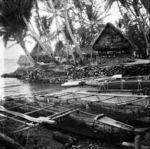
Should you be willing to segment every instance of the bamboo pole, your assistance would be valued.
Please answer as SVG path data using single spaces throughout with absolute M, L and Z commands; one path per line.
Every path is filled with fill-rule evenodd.
M 140 144 L 141 136 L 140 135 L 136 135 L 134 139 L 135 149 L 141 149 L 141 142 Z
M 54 124 L 56 122 L 53 120 L 51 120 L 47 117 L 39 117 L 37 118 L 29 116 L 28 115 L 13 111 L 9 110 L 8 111 L 5 107 L 1 106 L 0 107 L 0 111 L 13 115 L 24 119 L 31 122 L 37 123 L 41 123 L 45 122 L 50 124 Z

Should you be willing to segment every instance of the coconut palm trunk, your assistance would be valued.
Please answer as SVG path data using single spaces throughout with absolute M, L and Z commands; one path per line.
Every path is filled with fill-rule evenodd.
M 72 41 L 73 41 L 74 46 L 75 44 L 76 50 L 76 51 L 80 57 L 81 60 L 83 60 L 83 57 L 79 46 L 74 37 L 69 23 L 68 16 L 67 8 L 66 7 L 67 2 L 68 1 L 64 2 L 65 12 L 65 21 L 67 29 Z M 56 18 L 56 10 L 54 6 L 54 4 L 52 0 L 49 0 L 48 3 L 49 5 L 52 9 L 55 16 Z M 64 32 L 62 29 L 62 33 L 64 36 L 66 40 L 66 37 Z
M 40 17 L 38 4 L 37 0 L 35 2 L 35 9 L 37 17 L 36 24 L 37 22 L 37 26 L 40 36 L 41 36 L 43 32 L 42 32 L 40 28 L 41 26 L 41 18 Z
M 144 39 L 146 46 L 146 54 L 148 58 L 150 55 L 150 44 L 147 37 L 145 28 L 143 27 L 142 23 L 139 18 L 133 11 L 127 3 L 127 7 L 126 8 L 128 12 L 132 12 L 131 13 L 135 18 L 139 25 L 144 37 Z M 138 9 L 137 8 L 137 10 L 138 10 Z M 139 11 L 139 13 L 140 13 L 140 12 Z
M 35 66 L 36 63 L 33 58 L 32 58 L 25 45 L 25 42 L 22 40 L 20 43 L 20 45 L 24 51 L 25 54 L 29 62 L 32 66 Z
M 27 21 L 24 17 L 24 20 L 27 26 L 29 31 L 31 32 L 31 36 L 42 48 L 48 55 L 49 57 L 53 57 L 51 56 L 53 55 L 51 47 L 49 45 L 49 50 L 46 46 L 41 40 L 39 36 L 34 29 L 31 23 L 27 22 Z
M 67 29 L 72 40 L 74 45 L 75 45 L 77 53 L 79 54 L 81 60 L 83 60 L 83 57 L 81 52 L 80 47 L 76 41 L 73 34 L 69 23 L 68 15 L 67 6 L 66 8 L 67 4 L 64 4 L 65 6 L 65 20 Z M 65 2 L 67 3 L 67 1 Z

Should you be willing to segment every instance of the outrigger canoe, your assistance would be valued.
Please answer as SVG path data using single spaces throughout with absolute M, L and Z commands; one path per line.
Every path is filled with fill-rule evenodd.
M 103 90 L 117 89 L 124 90 L 134 90 L 139 89 L 150 88 L 150 77 L 148 76 L 131 77 L 119 77 L 121 78 L 113 77 L 114 76 L 110 77 L 112 79 L 103 79 L 97 80 L 99 79 L 90 80 L 85 83 L 86 85 L 95 87 L 99 87 Z
M 56 125 L 50 125 L 58 129 L 64 130 L 65 131 L 74 133 L 80 135 L 96 139 L 112 142 L 117 141 L 117 142 L 121 142 L 124 140 L 128 140 L 133 141 L 134 135 L 134 127 L 113 119 L 104 115 L 105 114 L 99 114 L 99 115 L 88 113 L 83 111 L 77 110 L 78 111 L 74 112 L 67 116 L 65 116 L 56 121 Z
M 103 113 L 110 117 L 123 122 L 133 125 L 137 126 L 141 125 L 141 126 L 145 125 L 146 126 L 150 124 L 150 97 L 146 95 L 140 95 L 122 94 L 102 93 L 95 93 L 87 92 L 80 90 L 79 92 L 79 90 L 75 92 L 68 92 L 68 93 L 64 91 L 64 94 L 57 94 L 57 93 L 53 95 L 45 97 L 48 101 L 52 101 L 57 102 L 61 105 L 64 105 L 70 107 L 77 107 L 85 111 L 96 114 Z
M 8 108 L 6 104 L 4 106 L 0 106 L 0 113 L 4 115 L 8 115 L 6 120 L 11 119 L 24 123 L 25 123 L 25 128 L 22 127 L 17 130 L 13 130 L 11 131 L 19 132 L 26 129 L 26 127 L 29 128 L 32 123 L 32 127 L 36 126 L 39 124 L 43 124 L 49 127 L 49 128 L 53 128 L 80 135 L 91 138 L 109 141 L 122 141 L 133 141 L 134 135 L 134 129 L 135 128 L 130 125 L 121 122 L 113 119 L 103 114 L 92 114 L 81 110 L 77 108 L 67 108 L 53 103 L 45 104 L 41 102 L 28 103 L 18 104 L 16 102 L 15 100 L 15 104 L 14 108 L 13 108 L 10 103 Z

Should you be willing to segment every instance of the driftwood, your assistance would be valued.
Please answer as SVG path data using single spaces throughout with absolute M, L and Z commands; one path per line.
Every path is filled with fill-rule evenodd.
M 2 133 L 0 133 L 0 142 L 6 146 L 7 148 L 16 149 L 26 149 L 22 146 L 17 142 L 13 139 L 9 137 Z

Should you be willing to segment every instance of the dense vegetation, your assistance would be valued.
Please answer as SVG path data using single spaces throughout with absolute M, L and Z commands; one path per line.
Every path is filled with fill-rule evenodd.
M 51 57 L 57 56 L 68 57 L 68 55 L 72 55 L 74 61 L 78 61 L 83 60 L 82 52 L 82 48 L 87 48 L 91 46 L 93 41 L 101 31 L 104 25 L 103 21 L 105 17 L 107 17 L 106 13 L 108 9 L 110 9 L 113 3 L 117 3 L 119 8 L 122 15 L 121 19 L 117 21 L 117 24 L 130 40 L 135 50 L 138 57 L 145 58 L 149 57 L 150 53 L 150 25 L 148 16 L 150 13 L 149 0 L 87 0 L 70 0 L 72 1 L 64 0 L 26 0 L 22 1 L 18 0 L 0 0 L 0 34 L 3 38 L 5 42 L 13 40 L 20 44 L 29 60 L 33 64 L 35 64 L 35 60 L 31 57 L 27 49 L 26 50 L 25 38 L 29 35 L 38 43 L 47 54 Z M 52 47 L 52 42 L 55 42 L 55 53 L 53 52 Z M 106 12 L 102 12 L 102 5 L 105 5 Z M 46 12 L 46 15 L 43 15 L 42 11 Z M 33 19 L 34 23 L 37 25 L 33 25 Z

